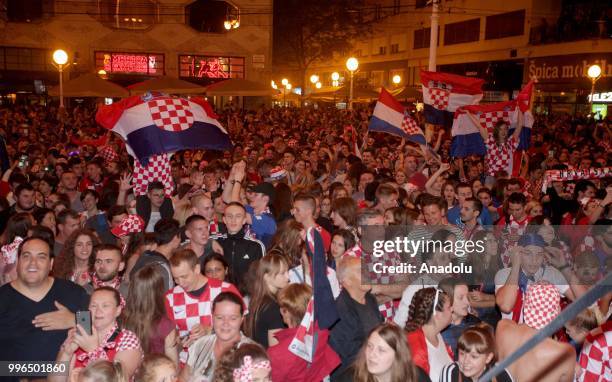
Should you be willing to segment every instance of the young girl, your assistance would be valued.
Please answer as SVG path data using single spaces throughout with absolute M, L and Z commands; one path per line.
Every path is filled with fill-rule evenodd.
M 452 315 L 450 297 L 440 289 L 429 287 L 417 291 L 413 296 L 409 312 L 409 319 L 406 325 L 408 343 L 412 354 L 415 365 L 419 366 L 428 374 L 432 381 L 438 381 L 444 366 L 452 362 L 453 356 L 451 349 L 446 345 L 440 333 L 450 324 Z
M 354 382 L 371 382 L 378 381 L 401 382 L 421 382 L 430 381 L 425 372 L 414 364 L 411 355 L 411 353 L 402 330 L 394 324 L 387 323 L 379 326 L 373 329 L 357 357 L 354 367 Z
M 247 335 L 266 348 L 275 341 L 272 336 L 275 332 L 284 328 L 282 318 L 276 296 L 279 291 L 289 284 L 289 266 L 284 256 L 276 253 L 269 253 L 268 255 L 259 260 L 256 265 L 249 308 L 249 314 L 246 320 L 245 330 Z
M 458 361 L 444 367 L 441 373 L 440 382 L 476 382 L 494 363 L 496 357 L 495 350 L 495 342 L 492 328 L 485 324 L 480 324 L 464 331 L 458 340 Z M 512 382 L 513 380 L 508 372 L 505 370 L 492 380 L 496 382 Z
M 218 366 L 215 371 L 214 381 L 219 382 L 270 382 L 271 366 L 268 357 L 264 349 L 260 345 L 254 344 L 244 344 L 237 349 L 226 352 L 220 361 Z
M 161 354 L 150 354 L 145 357 L 136 377 L 136 382 L 176 382 L 178 374 L 176 363 L 168 357 Z

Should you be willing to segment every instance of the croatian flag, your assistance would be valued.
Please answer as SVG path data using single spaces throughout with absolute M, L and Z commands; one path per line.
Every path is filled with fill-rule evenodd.
M 477 104 L 483 98 L 482 86 L 485 80 L 466 77 L 453 74 L 437 72 L 421 71 L 421 79 L 423 92 L 424 110 L 426 122 L 436 125 L 451 126 L 453 121 L 454 113 L 461 106 Z
M 289 346 L 289 351 L 299 357 L 312 364 L 315 355 L 315 351 L 318 347 L 318 343 L 320 335 L 323 331 L 329 329 L 338 319 L 338 314 L 330 284 L 327 275 L 327 268 L 325 255 L 325 251 L 322 238 L 319 232 L 313 228 L 309 228 L 306 235 L 306 245 L 307 253 L 311 263 L 311 277 L 313 294 L 308 304 L 306 312 L 292 341 Z
M 374 109 L 368 128 L 369 131 L 383 132 L 395 135 L 416 143 L 424 145 L 426 144 L 425 136 L 415 120 L 410 117 L 401 103 L 396 100 L 389 92 L 382 88 L 378 101 Z
M 481 126 L 485 128 L 491 134 L 496 123 L 501 120 L 505 121 L 509 126 L 513 126 L 516 122 L 516 101 L 508 101 L 493 104 L 464 106 L 457 109 L 455 113 L 452 129 L 451 157 L 465 157 L 471 155 L 485 155 L 486 151 L 485 143 L 480 133 L 480 129 L 468 114 L 468 112 L 475 116 Z
M 530 146 L 531 135 L 534 119 L 530 110 L 532 93 L 533 91 L 534 81 L 532 80 L 520 91 L 516 99 L 517 104 L 519 111 L 523 116 L 523 128 L 520 133 L 518 150 L 527 150 Z M 509 130 L 509 134 L 513 134 L 514 128 Z
M 119 134 L 126 141 L 128 152 L 145 166 L 148 162 L 148 158 L 154 155 L 174 152 L 185 149 L 201 149 L 224 150 L 232 147 L 228 133 L 221 125 L 209 104 L 201 98 L 183 99 L 157 93 L 149 93 L 142 96 L 133 96 L 107 106 L 103 106 L 96 114 L 96 121 L 102 126 Z

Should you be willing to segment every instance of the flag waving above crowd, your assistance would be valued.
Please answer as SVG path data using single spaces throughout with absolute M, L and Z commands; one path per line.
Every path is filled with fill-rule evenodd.
M 425 136 L 415 120 L 408 114 L 403 105 L 392 96 L 392 95 L 382 87 L 380 95 L 373 112 L 368 128 L 369 131 L 383 132 L 396 135 L 418 144 L 425 145 L 426 143 Z
M 477 104 L 483 97 L 482 86 L 485 80 L 466 77 L 453 74 L 438 72 L 421 71 L 421 78 L 424 106 L 424 111 L 426 122 L 435 125 L 450 126 L 453 120 L 453 116 L 456 110 L 461 106 Z
M 201 149 L 224 150 L 232 147 L 228 133 L 220 124 L 215 113 L 207 102 L 200 98 L 193 98 L 189 99 L 173 97 L 157 93 L 155 94 L 148 93 L 143 96 L 133 96 L 107 106 L 103 106 L 97 113 L 96 120 L 103 127 L 119 134 L 127 143 L 128 152 L 142 163 L 146 165 L 150 157 L 157 154 L 170 153 L 180 150 L 189 149 Z

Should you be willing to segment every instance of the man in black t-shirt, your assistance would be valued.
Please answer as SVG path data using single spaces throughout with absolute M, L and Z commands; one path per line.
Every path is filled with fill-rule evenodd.
M 23 241 L 18 250 L 17 269 L 17 279 L 11 283 L 0 287 L 0 361 L 54 361 L 62 343 L 66 339 L 67 330 L 75 325 L 74 312 L 88 309 L 89 297 L 83 288 L 69 281 L 50 277 L 49 273 L 53 265 L 53 256 L 49 244 L 40 238 L 32 237 Z

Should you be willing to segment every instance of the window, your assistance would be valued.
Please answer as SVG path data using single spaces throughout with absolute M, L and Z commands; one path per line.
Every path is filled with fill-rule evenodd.
M 421 28 L 423 29 L 418 29 L 414 31 L 414 40 L 413 47 L 414 49 L 427 48 L 430 46 L 431 28 Z M 439 26 L 438 28 L 438 37 L 439 35 Z M 438 38 L 438 47 L 440 42 Z
M 427 6 L 428 0 L 416 0 L 415 8 L 423 8 Z
M 8 21 L 15 22 L 30 22 L 43 18 L 43 1 L 37 0 L 7 0 L 5 4 L 6 8 L 6 13 Z
M 386 53 L 386 46 L 380 46 L 378 50 L 378 54 L 381 55 L 385 55 Z
M 228 18 L 232 21 L 239 20 L 239 9 L 228 2 L 221 0 L 197 0 L 185 7 L 186 23 L 192 28 L 198 31 L 208 33 L 224 33 L 228 31 L 224 28 L 224 23 Z
M 399 44 L 397 43 L 393 44 L 391 44 L 390 49 L 391 54 L 399 53 Z
M 512 12 L 489 16 L 486 17 L 485 40 L 523 35 L 525 22 L 525 10 L 521 10 Z
M 95 54 L 96 71 L 103 70 L 109 74 L 132 74 L 154 76 L 160 76 L 164 74 L 165 67 L 163 54 L 135 53 L 109 52 L 103 52 L 97 51 Z
M 1 53 L 0 67 L 4 70 L 35 71 L 55 71 L 51 63 L 52 61 L 52 52 L 44 49 L 21 48 L 15 47 L 0 48 Z
M 214 79 L 235 78 L 245 78 L 245 61 L 244 57 L 228 57 L 210 56 L 188 55 L 179 55 L 179 77 L 194 79 L 203 79 L 210 78 Z
M 479 40 L 480 30 L 480 18 L 474 19 L 445 25 L 444 45 L 449 45 L 470 42 Z
M 158 12 L 157 5 L 151 0 L 97 0 L 96 12 L 99 20 L 106 25 L 113 28 L 139 30 L 147 29 L 156 22 L 156 15 Z
M 382 17 L 382 8 L 380 4 L 376 4 L 375 6 L 374 13 L 374 20 L 380 20 Z
M 393 6 L 392 11 L 393 15 L 396 15 L 400 13 L 401 7 L 401 0 L 394 0 L 393 2 Z

